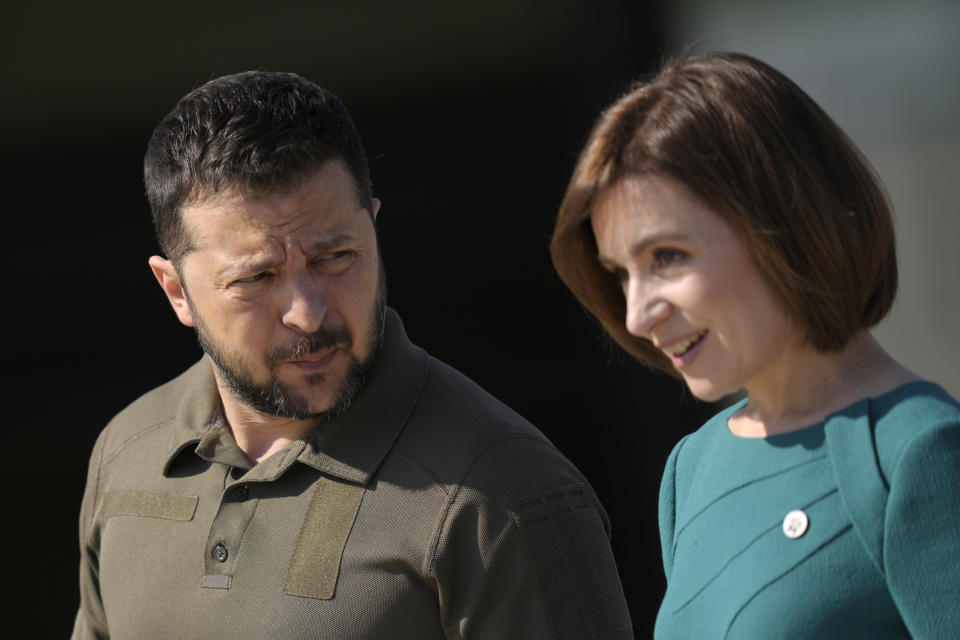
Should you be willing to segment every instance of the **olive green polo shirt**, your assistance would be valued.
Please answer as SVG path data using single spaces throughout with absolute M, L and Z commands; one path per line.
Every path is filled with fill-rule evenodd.
M 631 626 L 609 544 L 607 519 L 588 483 L 539 431 L 462 375 L 408 342 L 399 318 L 390 311 L 381 359 L 371 380 L 346 413 L 252 467 L 217 418 L 219 399 L 209 362 L 202 360 L 172 381 L 146 394 L 115 417 L 101 434 L 93 451 L 80 519 L 81 601 L 73 638 L 336 638 L 351 639 L 516 638 L 633 638 Z

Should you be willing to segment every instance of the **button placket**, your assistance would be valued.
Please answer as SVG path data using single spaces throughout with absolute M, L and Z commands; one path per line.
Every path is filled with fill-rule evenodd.
M 206 547 L 204 564 L 207 577 L 215 575 L 232 575 L 236 568 L 237 562 L 241 555 L 240 550 L 246 531 L 253 517 L 258 501 L 253 498 L 253 493 L 248 484 L 237 484 L 225 488 L 221 495 L 220 507 L 211 524 Z
M 275 481 L 293 465 L 305 446 L 305 441 L 301 440 L 290 444 L 284 450 L 251 468 L 245 467 L 232 460 L 224 478 L 224 486 L 217 513 L 212 522 L 208 536 L 204 559 L 205 576 L 202 584 L 207 588 L 230 588 L 232 577 L 243 557 L 242 546 L 244 536 L 257 508 L 257 486 Z

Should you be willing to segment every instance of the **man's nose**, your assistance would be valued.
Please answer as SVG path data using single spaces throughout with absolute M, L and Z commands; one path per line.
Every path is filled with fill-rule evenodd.
M 670 315 L 672 307 L 661 295 L 655 287 L 639 278 L 630 278 L 625 291 L 627 309 L 625 322 L 628 333 L 641 338 L 651 339 L 653 329 Z
M 288 299 L 283 315 L 283 324 L 293 330 L 305 335 L 310 335 L 314 333 L 322 326 L 328 307 L 318 282 L 307 274 L 300 274 L 290 279 Z

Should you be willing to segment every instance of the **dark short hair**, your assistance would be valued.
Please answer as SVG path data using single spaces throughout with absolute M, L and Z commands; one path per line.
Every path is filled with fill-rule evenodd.
M 331 92 L 293 73 L 249 71 L 211 80 L 183 97 L 154 129 L 144 160 L 144 182 L 159 244 L 166 255 L 176 264 L 192 249 L 191 240 L 182 222 L 181 209 L 230 187 L 254 194 L 266 194 L 292 186 L 335 158 L 344 161 L 355 182 L 359 203 L 372 213 L 372 197 L 367 161 L 359 135 L 344 104 Z
M 891 308 L 898 284 L 893 221 L 886 195 L 874 171 L 853 143 L 817 104 L 789 79 L 763 62 L 742 54 L 716 53 L 667 62 L 655 77 L 634 87 L 602 113 L 578 161 L 560 209 L 551 244 L 553 263 L 562 280 L 623 348 L 650 365 L 675 374 L 667 358 L 648 341 L 629 334 L 625 325 L 626 304 L 621 287 L 599 264 L 590 218 L 600 196 L 626 179 L 647 174 L 661 174 L 682 182 L 736 230 L 784 309 L 804 331 L 806 342 L 822 352 L 840 350 L 854 334 L 879 322 Z

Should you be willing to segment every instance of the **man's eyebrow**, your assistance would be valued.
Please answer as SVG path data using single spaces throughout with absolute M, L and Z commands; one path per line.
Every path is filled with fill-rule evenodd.
M 336 233 L 338 234 L 327 235 L 317 239 L 307 246 L 308 251 L 313 253 L 338 248 L 353 241 L 353 236 L 343 233 Z
M 241 259 L 234 262 L 223 271 L 223 275 L 231 278 L 240 275 L 249 275 L 266 271 L 281 265 L 283 261 L 267 256 L 260 258 Z M 307 253 L 315 254 L 340 248 L 352 242 L 354 237 L 345 233 L 336 233 L 319 238 L 307 245 Z
M 231 277 L 239 275 L 260 273 L 275 267 L 281 262 L 268 256 L 264 258 L 253 258 L 246 260 L 239 260 L 230 265 L 223 273 Z

